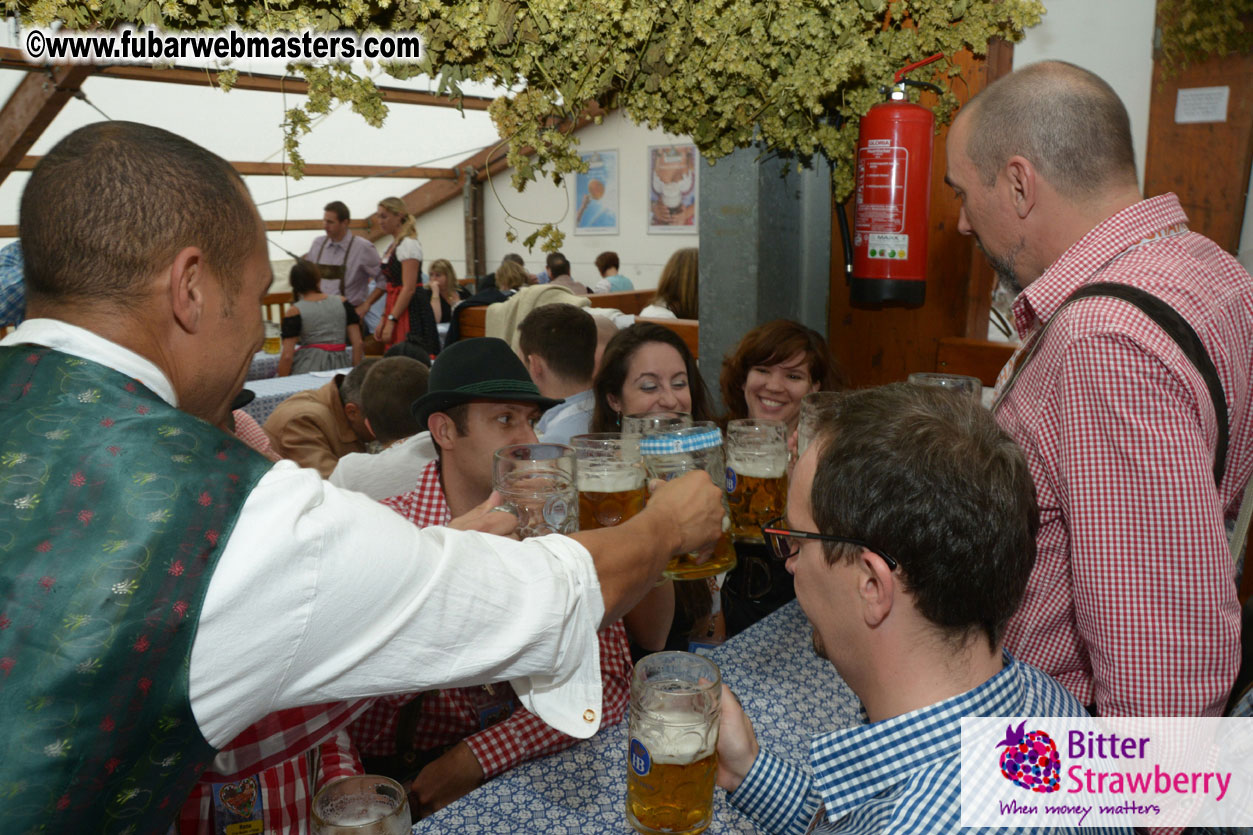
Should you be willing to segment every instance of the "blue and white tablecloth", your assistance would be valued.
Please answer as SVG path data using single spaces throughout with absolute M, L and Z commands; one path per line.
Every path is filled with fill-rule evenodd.
M 583 835 L 587 833 L 633 833 L 625 818 L 627 720 L 563 752 L 519 766 L 413 826 L 413 833 L 467 832 L 472 833 L 534 832 L 549 835 Z M 797 603 L 790 603 L 710 654 L 722 669 L 723 680 L 734 691 L 752 720 L 760 746 L 798 764 L 807 763 L 811 735 L 858 722 L 860 704 L 828 662 L 817 658 L 812 651 L 811 630 Z M 725 802 L 725 792 L 716 788 L 714 818 L 708 833 L 755 832 L 753 825 Z
M 268 379 L 252 380 L 245 383 L 245 388 L 254 392 L 257 397 L 243 409 L 262 425 L 280 402 L 299 392 L 320 387 L 330 381 L 337 374 L 350 372 L 351 368 L 337 369 L 339 370 L 315 372 Z
M 260 350 L 253 357 L 247 377 L 248 381 L 268 379 L 276 376 L 280 354 L 270 354 Z

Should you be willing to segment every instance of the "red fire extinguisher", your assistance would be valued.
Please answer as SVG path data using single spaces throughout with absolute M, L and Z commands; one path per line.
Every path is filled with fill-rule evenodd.
M 879 305 L 892 302 L 917 307 L 925 302 L 927 247 L 931 182 L 931 152 L 934 139 L 934 116 L 930 110 L 906 100 L 906 85 L 924 87 L 940 92 L 937 86 L 902 78 L 907 72 L 943 57 L 938 54 L 897 71 L 888 100 L 877 104 L 861 119 L 856 158 L 855 222 L 852 232 L 851 299 L 854 304 Z

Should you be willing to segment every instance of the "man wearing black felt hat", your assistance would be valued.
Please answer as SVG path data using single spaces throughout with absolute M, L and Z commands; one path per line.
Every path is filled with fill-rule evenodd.
M 441 525 L 488 500 L 493 491 L 493 452 L 506 445 L 537 442 L 534 426 L 544 411 L 563 401 L 543 397 L 509 344 L 496 338 L 478 338 L 455 343 L 439 355 L 430 374 L 428 392 L 412 404 L 416 420 L 429 429 L 440 458 L 425 465 L 413 490 L 384 502 L 419 527 Z M 428 692 L 421 703 L 409 704 L 413 698 L 393 697 L 383 699 L 352 729 L 360 750 L 368 759 L 370 769 L 410 782 L 413 811 L 425 816 L 466 794 L 481 783 L 529 759 L 567 747 L 578 740 L 546 725 L 521 706 L 512 688 L 500 684 L 493 688 L 468 687 Z M 620 722 L 629 698 L 631 664 L 626 629 L 620 619 L 598 632 L 602 696 L 601 725 Z M 400 739 L 396 734 L 378 734 L 378 728 L 413 728 Z M 398 711 L 416 711 L 418 718 L 411 722 L 399 722 Z
M 416 421 L 429 430 L 441 459 L 426 468 L 416 489 L 393 500 L 399 502 L 420 492 L 429 474 L 446 498 L 447 508 L 453 518 L 486 501 L 492 490 L 493 452 L 506 445 L 537 442 L 533 427 L 545 410 L 562 402 L 542 396 L 523 365 L 506 342 L 495 338 L 479 338 L 456 343 L 437 359 L 430 375 L 427 393 L 412 404 Z M 410 518 L 403 505 L 396 508 Z

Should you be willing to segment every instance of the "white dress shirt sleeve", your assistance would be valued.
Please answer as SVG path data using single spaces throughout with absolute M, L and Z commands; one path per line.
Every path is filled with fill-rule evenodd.
M 420 529 L 365 496 L 331 487 L 314 472 L 282 461 L 261 479 L 247 500 L 209 584 L 192 651 L 189 675 L 191 707 L 206 741 L 220 747 L 260 717 L 284 707 L 509 679 L 526 707 L 563 733 L 586 738 L 598 730 L 601 699 L 597 630 L 604 610 L 591 555 L 575 541 L 561 535 L 523 541 L 440 528 Z

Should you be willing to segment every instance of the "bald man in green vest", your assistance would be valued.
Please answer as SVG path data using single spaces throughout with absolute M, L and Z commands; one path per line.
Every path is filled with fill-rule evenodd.
M 164 832 L 198 773 L 240 731 L 275 710 L 392 693 L 509 679 L 527 706 L 556 728 L 584 738 L 597 730 L 600 700 L 596 630 L 620 617 L 655 583 L 669 555 L 709 545 L 721 530 L 720 494 L 704 475 L 666 484 L 626 531 L 597 531 L 523 541 L 476 531 L 416 527 L 362 495 L 341 491 L 289 462 L 273 464 L 218 429 L 263 337 L 258 304 L 272 281 L 262 223 L 242 181 L 226 161 L 172 133 L 135 123 L 107 122 L 81 128 L 58 143 L 33 172 L 22 197 L 20 227 L 26 261 L 29 318 L 0 344 L 0 716 L 0 816 L 7 830 Z M 484 505 L 461 520 L 461 526 L 504 533 L 514 521 Z

